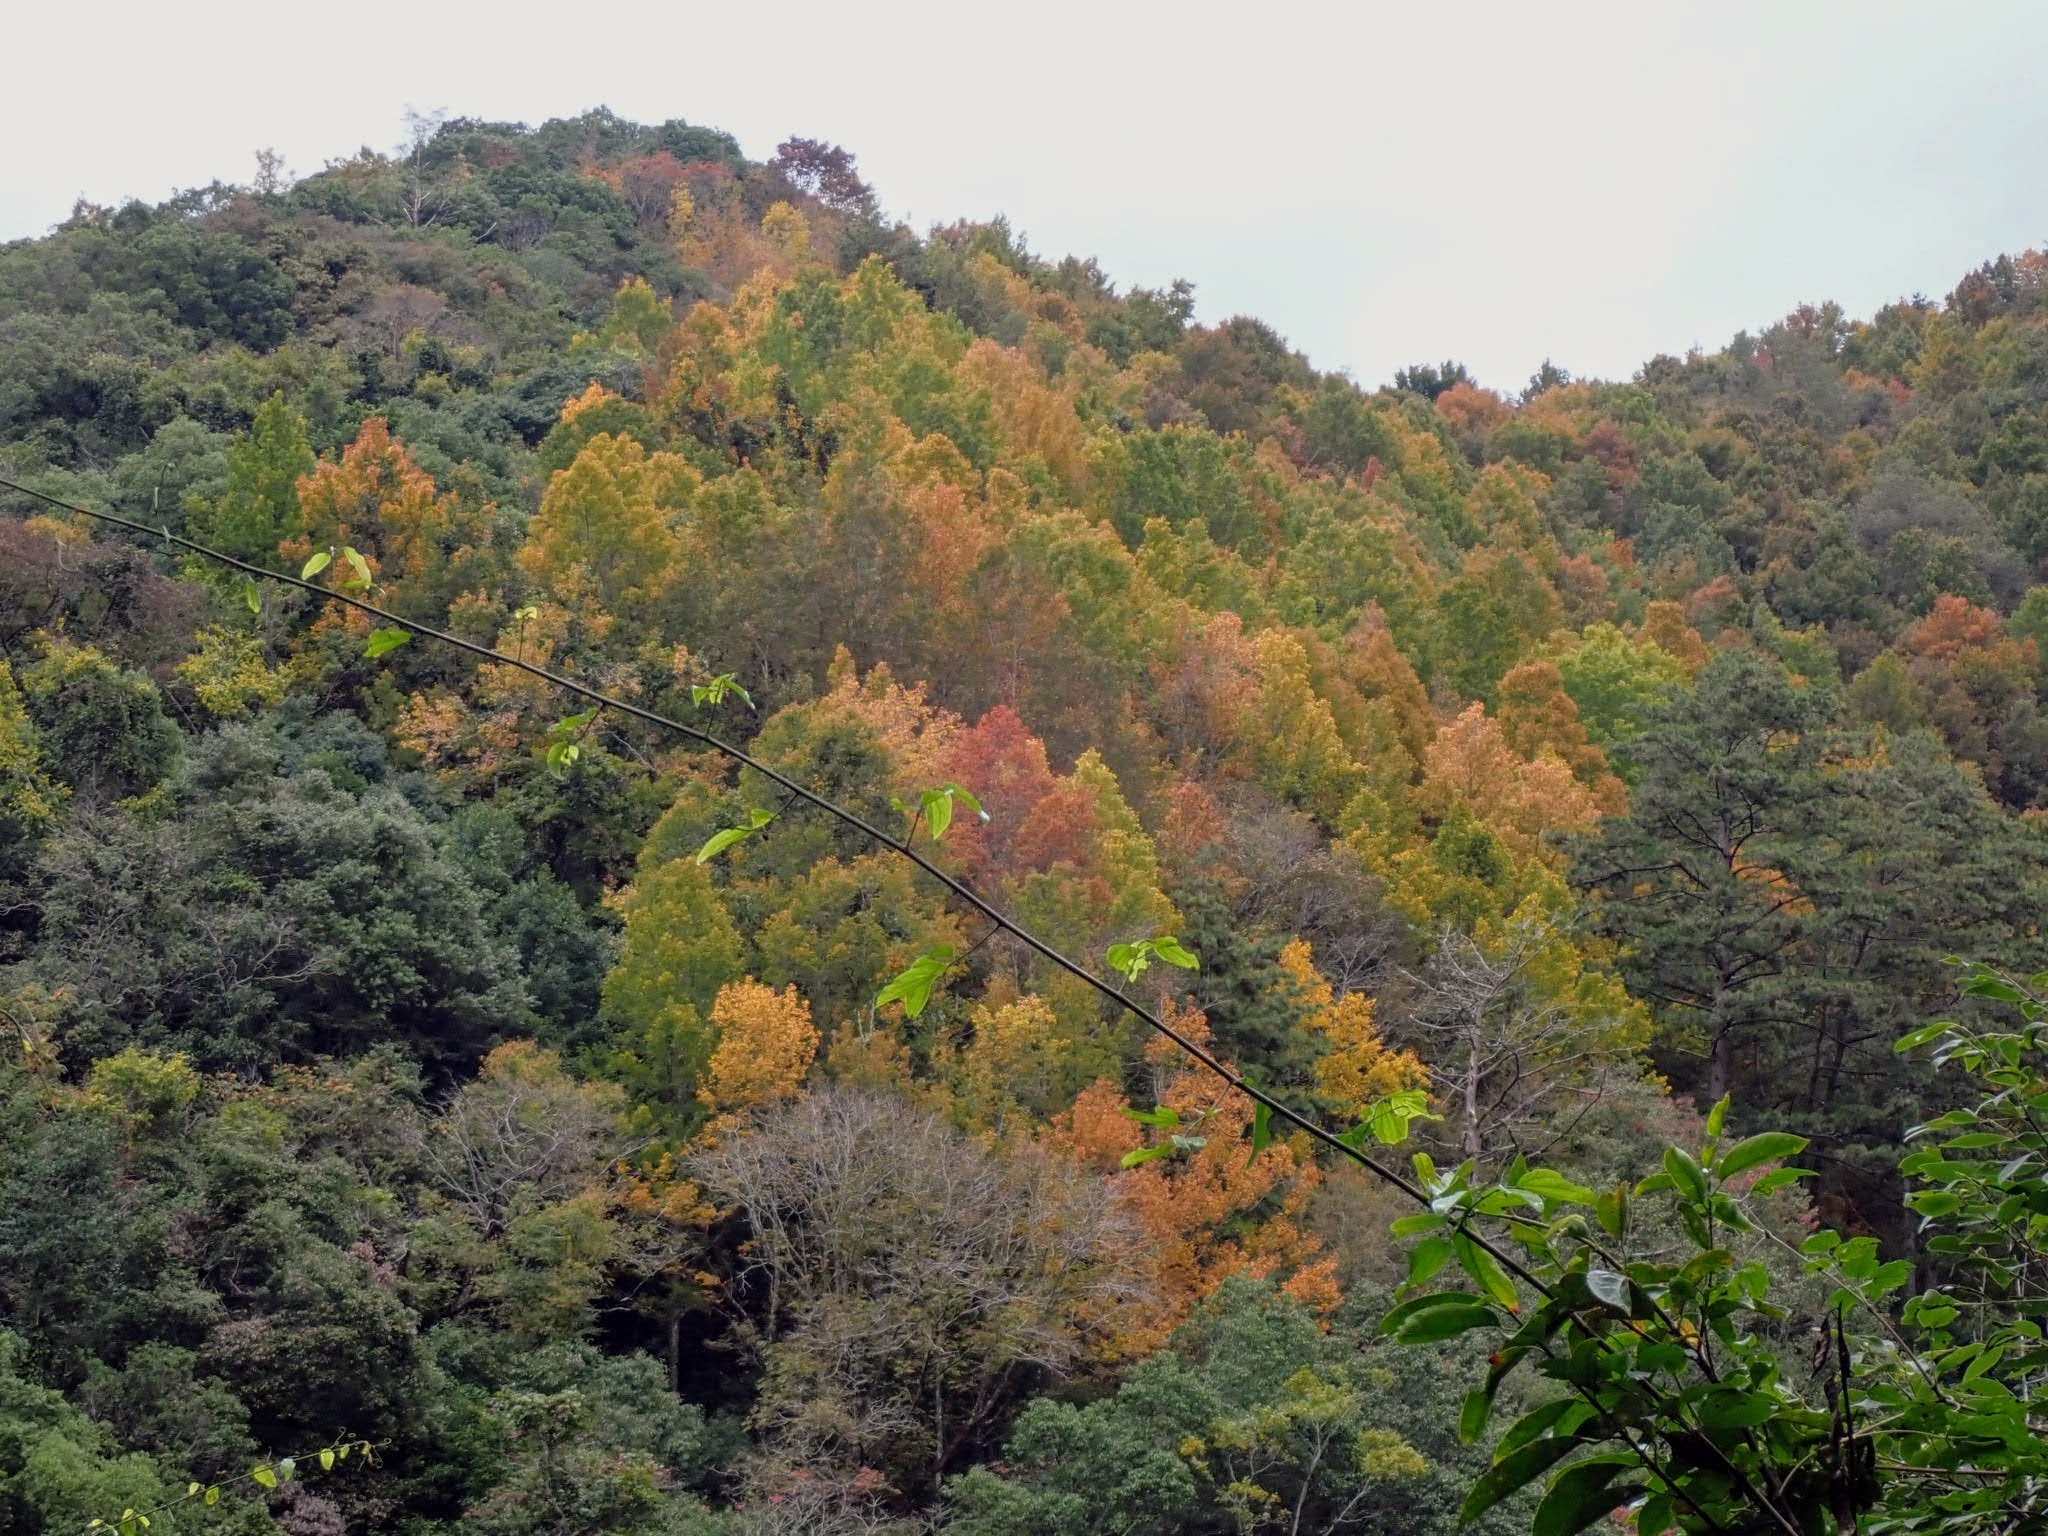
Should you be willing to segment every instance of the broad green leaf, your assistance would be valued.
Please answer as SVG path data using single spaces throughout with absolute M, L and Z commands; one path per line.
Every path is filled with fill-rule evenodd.
M 1941 1143 L 1944 1151 L 1978 1150 L 1988 1147 L 2004 1145 L 2012 1139 L 2008 1133 L 1987 1131 L 1964 1134 Z
M 1497 1259 L 1462 1229 L 1450 1234 L 1460 1266 L 1496 1302 L 1511 1313 L 1520 1311 L 1520 1300 L 1515 1285 Z
M 1388 1334 L 1394 1334 L 1412 1318 L 1437 1309 L 1481 1305 L 1480 1298 L 1470 1293 L 1458 1291 L 1441 1291 L 1411 1298 L 1390 1309 L 1380 1321 L 1381 1332 Z
M 1940 1037 L 1952 1027 L 1948 1022 L 1937 1022 L 1912 1031 L 1897 1040 L 1894 1047 L 1895 1051 L 1903 1053 L 1928 1043 Z
M 296 1462 L 294 1458 L 287 1457 L 279 1460 L 275 1467 L 281 1481 L 289 1481 L 296 1472 Z
M 411 637 L 410 632 L 399 628 L 386 626 L 374 630 L 368 639 L 364 654 L 369 659 L 378 658 L 407 643 Z
M 1368 1107 L 1364 1124 L 1374 1138 L 1387 1145 L 1396 1145 L 1407 1139 L 1412 1121 L 1419 1118 L 1440 1118 L 1429 1113 L 1427 1089 L 1405 1089 L 1383 1097 Z
M 1628 1189 L 1623 1185 L 1602 1196 L 1596 1207 L 1596 1215 L 1602 1227 L 1611 1235 L 1620 1236 L 1626 1231 L 1628 1220 Z
M 253 1468 L 251 1475 L 254 1480 L 266 1488 L 275 1489 L 278 1485 L 278 1476 L 268 1465 Z
M 1535 1193 L 1554 1203 L 1596 1206 L 1599 1198 L 1593 1190 L 1572 1181 L 1561 1174 L 1547 1168 L 1536 1168 L 1529 1170 L 1514 1182 L 1518 1187 Z
M 1170 1107 L 1163 1106 L 1150 1110 L 1142 1110 L 1128 1106 L 1122 1112 L 1125 1117 L 1141 1124 L 1159 1128 L 1172 1128 L 1181 1124 L 1181 1117 L 1178 1111 Z
M 1477 1442 L 1483 1433 L 1492 1407 L 1494 1394 L 1483 1389 L 1474 1389 L 1466 1394 L 1463 1400 L 1459 1417 L 1458 1432 L 1461 1441 L 1468 1444 Z
M 1254 1159 L 1272 1143 L 1273 1135 L 1271 1126 L 1272 1114 L 1271 1105 L 1260 1099 L 1255 1105 L 1252 1133 L 1252 1155 Z
M 1429 1110 L 1429 1090 L 1422 1088 L 1401 1089 L 1387 1096 L 1386 1102 L 1411 1119 L 1419 1118 L 1440 1119 Z
M 1704 1201 L 1707 1192 L 1704 1173 L 1699 1164 L 1688 1154 L 1676 1147 L 1666 1147 L 1663 1160 L 1664 1171 L 1671 1182 L 1694 1201 Z
M 1120 1168 L 1129 1169 L 1161 1157 L 1171 1155 L 1177 1148 L 1169 1141 L 1156 1146 L 1138 1148 L 1126 1153 L 1120 1160 Z
M 1408 1139 L 1410 1118 L 1403 1114 L 1388 1100 L 1383 1100 L 1372 1107 L 1367 1122 L 1375 1139 L 1384 1145 L 1395 1146 Z
M 991 818 L 975 795 L 957 785 L 948 785 L 947 788 L 959 804 L 963 805 L 983 822 L 988 822 Z
M 372 581 L 370 569 L 364 557 L 351 546 L 344 546 L 340 552 L 342 557 L 353 573 L 353 578 L 342 585 L 353 588 L 368 588 Z
M 1575 1437 L 1559 1436 L 1533 1441 L 1516 1449 L 1500 1459 L 1476 1480 L 1460 1511 L 1460 1521 L 1467 1524 L 1534 1480 L 1581 1445 Z
M 1392 1235 L 1401 1238 L 1439 1231 L 1447 1224 L 1449 1217 L 1431 1212 L 1418 1212 L 1395 1220 L 1390 1227 Z
M 1588 1290 L 1603 1303 L 1625 1314 L 1630 1310 L 1630 1286 L 1626 1277 L 1616 1272 L 1602 1268 L 1588 1269 L 1585 1277 Z
M 752 835 L 754 827 L 729 827 L 721 830 L 708 838 L 697 853 L 695 861 L 699 866 L 704 864 Z
M 951 966 L 957 952 L 950 946 L 940 946 L 921 955 L 886 985 L 876 997 L 874 1007 L 880 1008 L 892 1002 L 900 1003 L 909 1019 L 921 1016 L 937 983 Z
M 1407 1285 L 1414 1286 L 1424 1284 L 1441 1272 L 1454 1258 L 1454 1249 L 1448 1237 L 1437 1235 L 1426 1238 L 1413 1249 L 1410 1255 Z
M 260 614 L 262 605 L 261 595 L 257 585 L 252 577 L 244 576 L 241 585 L 244 602 L 252 614 Z
M 1495 1448 L 1495 1459 L 1503 1459 L 1521 1446 L 1532 1443 L 1580 1405 L 1573 1397 L 1560 1397 L 1543 1404 L 1531 1411 L 1504 1432 Z
M 698 705 L 722 703 L 729 694 L 737 694 L 751 709 L 755 707 L 747 690 L 736 682 L 734 673 L 726 673 L 716 677 L 708 684 L 693 685 L 691 690 L 693 704 Z
M 1181 944 L 1177 937 L 1167 936 L 1151 940 L 1153 954 L 1161 961 L 1179 968 L 1194 970 L 1199 969 L 1199 959 Z
M 1626 1492 L 1610 1487 L 1625 1467 L 1635 1463 L 1635 1457 L 1622 1453 L 1611 1453 L 1572 1463 L 1556 1474 L 1533 1516 L 1530 1536 L 1573 1536 L 1634 1497 L 1642 1489 L 1632 1487 Z
M 1498 1326 L 1498 1317 L 1489 1306 L 1466 1299 L 1463 1305 L 1435 1309 L 1417 1316 L 1404 1323 L 1395 1335 L 1397 1342 L 1408 1344 L 1435 1342 L 1454 1337 L 1475 1328 Z
M 1995 1344 L 1985 1350 L 1965 1369 L 1961 1381 L 1966 1384 L 1976 1381 L 1995 1365 L 2006 1354 L 2007 1346 L 2003 1344 Z
M 1140 945 L 1128 943 L 1111 944 L 1106 952 L 1106 960 L 1112 970 L 1134 982 L 1145 967 L 1146 958 Z
M 332 1447 L 319 1451 L 319 1458 L 323 1471 L 331 1471 L 335 1465 L 336 1454 Z
M 201 1493 L 203 1485 L 195 1481 L 189 1483 L 184 1497 L 189 1499 Z
M 947 790 L 927 790 L 922 793 L 921 802 L 924 817 L 932 841 L 938 841 L 950 825 L 953 812 L 953 797 Z
M 2026 1001 L 2026 994 L 2001 978 L 1990 974 L 1978 974 L 1966 981 L 1961 989 L 1965 994 L 2002 1001 L 2017 1003 Z
M 1710 1137 L 1719 1137 L 1723 1132 L 1731 1101 L 1730 1096 L 1724 1095 L 1712 1108 L 1706 1121 L 1706 1134 Z
M 1635 1352 L 1637 1369 L 1649 1373 L 1663 1372 L 1677 1377 L 1688 1371 L 1692 1364 L 1692 1357 L 1684 1345 L 1673 1340 L 1642 1344 Z
M 1730 1147 L 1715 1164 L 1716 1176 L 1725 1180 L 1767 1162 L 1779 1161 L 1804 1150 L 1808 1144 L 1808 1138 L 1784 1132 L 1764 1132 L 1747 1138 Z
M 1709 1429 L 1733 1429 L 1752 1428 L 1766 1422 L 1776 1414 L 1779 1405 L 1763 1393 L 1749 1392 L 1731 1387 L 1718 1387 L 1706 1393 L 1697 1410 L 1700 1426 Z
M 212 1485 L 207 1488 L 203 1499 L 204 1505 L 213 1506 L 219 1503 L 222 1491 L 220 1485 Z
M 1636 1516 L 1636 1536 L 1661 1536 L 1673 1527 L 1673 1501 L 1670 1494 L 1663 1492 L 1655 1492 L 1645 1499 Z
M 1817 1177 L 1818 1170 L 1802 1168 L 1780 1168 L 1765 1174 L 1752 1186 L 1752 1194 L 1766 1195 L 1802 1179 Z
M 300 580 L 309 580 L 331 565 L 332 551 L 318 551 L 309 557 L 304 564 L 300 573 Z

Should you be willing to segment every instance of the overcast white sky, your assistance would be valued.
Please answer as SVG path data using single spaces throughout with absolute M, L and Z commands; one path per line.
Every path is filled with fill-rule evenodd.
M 891 211 L 918 224 L 1005 212 L 1042 255 L 1095 254 L 1120 286 L 1192 279 L 1203 321 L 1249 312 L 1272 323 L 1320 367 L 1345 367 L 1369 385 L 1409 362 L 1458 358 L 1496 388 L 1517 390 L 1546 354 L 1574 372 L 1624 378 L 1654 353 L 1720 343 L 1805 301 L 1833 297 L 1858 314 L 1916 290 L 1939 296 L 1984 258 L 2048 241 L 2048 5 L 2036 0 L 1738 4 L 1274 0 L 1223 7 L 1096 0 L 702 3 L 303 5 L 122 0 L 91 9 L 23 5 L 9 20 L 0 123 L 0 238 L 41 232 L 82 195 L 104 202 L 253 174 L 253 150 L 271 144 L 302 174 L 363 144 L 395 145 L 406 106 L 531 123 L 601 104 L 642 121 L 678 117 L 727 129 L 758 159 L 792 133 L 845 144 Z

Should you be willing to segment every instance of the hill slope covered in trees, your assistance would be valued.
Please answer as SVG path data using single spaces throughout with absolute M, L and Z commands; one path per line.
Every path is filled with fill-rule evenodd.
M 1403 1089 L 1429 1090 L 1416 1147 L 1493 1173 L 1540 1156 L 1598 1188 L 1649 1173 L 1725 1093 L 1737 1124 L 1799 1130 L 1815 1180 L 1770 1220 L 1872 1236 L 1932 1273 L 1902 1199 L 1902 1132 L 1955 1092 L 1893 1040 L 1959 1008 L 1951 954 L 2041 969 L 2048 717 L 2048 257 L 2018 254 L 1864 321 L 1809 306 L 1715 354 L 1653 360 L 1626 384 L 1543 373 L 1510 398 L 1440 364 L 1374 393 L 1314 369 L 1256 319 L 1194 326 L 1188 288 L 1120 293 L 1092 262 L 1037 257 L 1001 222 L 913 232 L 889 220 L 842 150 L 799 140 L 757 164 L 716 131 L 592 115 L 535 129 L 459 120 L 287 186 L 209 187 L 158 207 L 84 208 L 46 238 L 0 247 L 0 476 L 286 571 L 358 550 L 378 605 L 739 740 L 761 760 L 895 829 L 930 789 L 963 791 L 930 857 L 1069 955 L 1176 935 L 1200 966 L 1152 965 L 1129 987 L 1260 1084 L 1341 1128 Z M 0 490 L 0 1199 L 0 1527 L 66 1531 L 339 1439 L 371 1442 L 376 1462 L 161 1515 L 155 1529 L 266 1532 L 1044 1531 L 1447 1530 L 1490 1452 L 1457 1436 L 1461 1345 L 1394 1348 L 1376 1325 L 1406 1267 L 1393 1196 L 1297 1137 L 1247 1149 L 1254 1116 L 1103 998 L 977 922 L 895 858 L 668 734 L 561 696 L 526 672 L 418 641 L 367 657 L 368 618 L 278 590 L 255 602 L 221 570 Z M 892 976 L 942 946 L 958 955 L 928 1008 L 874 1002 Z M 713 859 L 706 839 L 774 816 Z

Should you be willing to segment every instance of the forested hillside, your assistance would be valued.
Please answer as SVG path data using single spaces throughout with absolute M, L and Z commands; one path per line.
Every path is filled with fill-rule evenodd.
M 1377 392 L 1317 371 L 1255 318 L 1196 326 L 1190 288 L 1120 290 L 1092 261 L 1039 257 L 1003 222 L 912 230 L 889 219 L 844 150 L 796 139 L 759 164 L 717 131 L 593 114 L 540 127 L 451 120 L 308 177 L 77 212 L 47 237 L 0 247 L 0 477 L 340 592 L 720 736 L 891 834 L 1322 1126 L 1409 1120 L 1404 1147 L 1484 1183 L 1540 1159 L 1589 1191 L 1656 1174 L 1726 1095 L 1729 1132 L 1797 1131 L 1810 1180 L 1763 1193 L 1736 1257 L 1791 1298 L 1780 1346 L 1804 1382 L 1823 1295 L 1792 1249 L 1821 1227 L 1935 1285 L 1946 1254 L 1907 1207 L 1906 1128 L 1962 1103 L 1962 1087 L 1894 1041 L 1941 1018 L 1990 1019 L 1948 957 L 2047 970 L 2048 256 L 2019 253 L 1863 320 L 1824 305 L 1617 384 L 1546 369 L 1515 394 L 1424 364 Z M 1453 1334 L 1402 1344 L 1379 1327 L 1411 1265 L 1401 1195 L 1233 1094 L 1137 1019 L 872 842 L 699 744 L 486 659 L 198 557 L 0 489 L 0 1530 L 53 1533 L 148 1510 L 158 1533 L 956 1532 L 965 1535 L 1447 1531 L 1495 1452 L 1459 1407 L 1492 1347 Z M 1482 1529 L 1528 1530 L 1528 1495 L 1485 1512 Z M 2048 1220 L 2038 1181 L 2002 1219 Z

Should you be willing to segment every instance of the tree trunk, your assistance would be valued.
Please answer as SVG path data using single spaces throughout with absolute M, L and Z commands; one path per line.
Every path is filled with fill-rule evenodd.
M 668 1370 L 671 1392 L 679 1395 L 680 1382 L 679 1378 L 680 1334 L 681 1308 L 672 1304 L 667 1326 L 666 1349 Z
M 1710 1017 L 1711 1037 L 1707 1099 L 1709 1104 L 1716 1104 L 1730 1093 L 1732 1087 L 1734 1034 L 1732 1026 L 1722 1020 L 1718 1006 Z
M 1466 1157 L 1476 1161 L 1483 1153 L 1480 1119 L 1480 1084 L 1483 1042 L 1480 1020 L 1474 1019 L 1468 1032 L 1468 1058 L 1464 1073 L 1463 1092 L 1463 1149 Z

